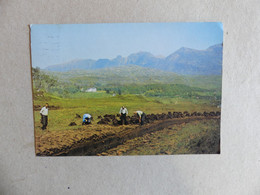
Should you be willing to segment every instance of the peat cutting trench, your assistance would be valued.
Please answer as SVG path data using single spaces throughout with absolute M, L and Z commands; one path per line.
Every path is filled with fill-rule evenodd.
M 194 121 L 209 119 L 220 119 L 220 116 L 193 116 L 181 118 L 175 118 L 162 120 L 140 126 L 128 127 L 127 125 L 122 131 L 115 133 L 109 133 L 103 134 L 99 136 L 97 135 L 93 135 L 89 137 L 79 140 L 72 145 L 68 147 L 61 149 L 54 150 L 51 155 L 56 156 L 84 156 L 89 155 L 87 156 L 95 155 L 99 154 L 124 143 L 128 140 L 145 135 L 145 134 L 150 133 L 161 130 L 170 126 L 174 125 L 178 125 L 184 123 L 188 123 Z M 42 153 L 38 156 L 47 155 Z

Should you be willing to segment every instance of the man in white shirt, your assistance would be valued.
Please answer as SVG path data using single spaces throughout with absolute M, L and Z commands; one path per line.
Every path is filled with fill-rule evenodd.
M 123 126 L 125 123 L 125 126 L 127 122 L 126 119 L 126 115 L 128 114 L 128 110 L 123 106 L 120 108 L 119 115 L 120 113 L 121 123 Z
M 42 108 L 40 112 L 41 116 L 41 122 L 43 126 L 42 125 L 42 130 L 45 130 L 48 124 L 48 103 L 46 103 L 46 105 Z
M 136 111 L 133 113 L 137 114 L 137 115 L 139 119 L 139 122 L 142 126 L 144 124 L 145 116 L 146 116 L 144 112 L 142 111 Z

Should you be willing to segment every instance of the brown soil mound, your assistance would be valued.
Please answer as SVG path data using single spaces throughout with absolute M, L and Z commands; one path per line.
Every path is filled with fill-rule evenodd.
M 81 116 L 80 115 L 76 113 L 76 118 L 81 118 Z
M 75 126 L 78 125 L 74 122 L 72 122 L 68 125 L 71 126 Z
M 204 117 L 215 116 L 220 116 L 220 112 L 204 112 L 203 114 L 199 112 L 188 113 L 187 111 L 182 112 L 168 112 L 167 114 L 163 113 L 159 114 L 150 114 L 146 115 L 145 119 L 145 123 L 152 123 L 155 121 L 159 120 L 163 120 L 177 118 L 184 118 L 198 116 Z M 109 115 L 107 114 L 103 116 L 103 119 L 100 115 L 100 117 L 97 117 L 101 120 L 97 122 L 97 124 L 110 125 L 116 126 L 121 124 L 120 114 L 119 116 L 119 114 L 115 116 L 116 115 Z M 136 114 L 132 116 L 127 116 L 126 118 L 127 124 L 132 124 L 130 125 L 139 124 L 139 120 Z

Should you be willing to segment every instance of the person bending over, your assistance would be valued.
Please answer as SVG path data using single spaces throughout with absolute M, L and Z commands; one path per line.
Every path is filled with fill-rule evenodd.
M 83 120 L 82 125 L 86 125 L 91 124 L 91 120 L 92 116 L 89 114 L 84 114 L 83 116 Z
M 146 114 L 142 111 L 137 111 L 133 112 L 138 115 L 136 116 L 138 116 L 140 125 L 143 125 L 144 123 L 145 118 Z

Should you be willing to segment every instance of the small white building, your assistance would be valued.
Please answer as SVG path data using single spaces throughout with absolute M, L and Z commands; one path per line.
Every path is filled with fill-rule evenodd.
M 95 88 L 89 88 L 84 92 L 97 92 L 97 89 Z

